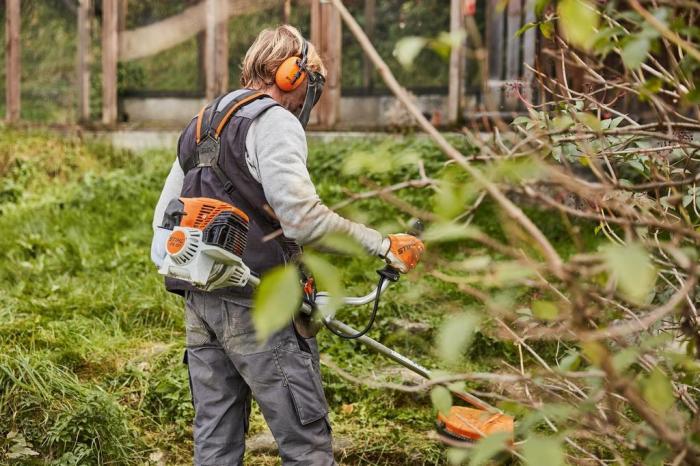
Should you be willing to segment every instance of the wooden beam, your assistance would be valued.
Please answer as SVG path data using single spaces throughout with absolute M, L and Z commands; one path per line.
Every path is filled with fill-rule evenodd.
M 338 121 L 340 105 L 341 87 L 342 29 L 342 24 L 339 11 L 330 3 L 322 2 L 318 0 L 311 0 L 311 41 L 316 47 L 327 69 L 326 82 L 322 96 L 314 112 L 317 116 L 313 122 L 324 128 L 332 128 Z
M 205 93 L 207 100 L 211 100 L 225 92 L 228 87 L 228 50 L 229 46 L 228 35 L 228 3 L 224 0 L 206 0 L 207 9 L 206 14 L 205 47 L 205 76 L 206 86 Z
M 458 122 L 464 85 L 464 77 L 465 55 L 464 39 L 461 39 L 458 44 L 454 44 L 450 52 L 447 120 L 449 124 L 455 124 Z M 464 0 L 451 0 L 450 7 L 450 32 L 453 37 L 463 37 L 464 31 L 464 20 L 462 6 Z
M 77 29 L 78 33 L 77 42 L 77 84 L 78 106 L 78 119 L 82 122 L 90 120 L 90 72 L 91 54 L 90 54 L 92 10 L 92 0 L 79 0 L 78 6 L 77 23 Z
M 21 103 L 20 88 L 21 77 L 20 36 L 21 19 L 20 14 L 20 0 L 6 0 L 5 29 L 6 83 L 6 117 L 9 122 L 17 122 L 20 118 Z
M 364 29 L 367 36 L 370 40 L 373 40 L 376 21 L 376 0 L 365 0 L 364 11 Z M 371 90 L 373 86 L 372 79 L 374 71 L 374 67 L 369 58 L 364 53 L 362 57 L 363 63 L 363 69 L 362 84 L 365 90 Z
M 114 125 L 117 121 L 117 72 L 118 50 L 118 0 L 102 0 L 102 122 L 106 125 Z
M 128 61 L 153 55 L 185 42 L 206 29 L 206 19 L 207 1 L 200 1 L 178 13 L 160 21 L 141 27 L 132 30 L 128 30 L 121 34 L 119 47 L 120 53 L 119 60 Z M 238 15 L 244 15 L 279 6 L 279 0 L 227 0 L 229 16 Z

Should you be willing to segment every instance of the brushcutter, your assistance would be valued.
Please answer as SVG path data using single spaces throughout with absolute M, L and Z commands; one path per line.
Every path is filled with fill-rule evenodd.
M 170 202 L 162 228 L 169 233 L 164 241 L 165 256 L 158 272 L 163 275 L 184 280 L 205 291 L 232 286 L 241 287 L 251 284 L 256 287 L 261 280 L 245 265 L 242 259 L 246 244 L 249 219 L 245 213 L 229 204 L 209 198 L 180 198 Z M 495 433 L 506 433 L 512 435 L 514 430 L 514 419 L 477 397 L 467 392 L 450 389 L 454 396 L 472 406 L 452 406 L 447 413 L 439 412 L 437 420 L 438 431 L 447 438 L 470 441 L 479 439 Z M 377 286 L 366 295 L 357 297 L 343 297 L 341 306 L 354 306 L 373 305 L 368 323 L 359 331 L 335 318 L 335 311 L 322 313 L 320 319 L 327 329 L 339 337 L 358 341 L 426 379 L 431 379 L 430 370 L 366 335 L 376 317 L 381 296 L 391 284 L 400 280 L 399 272 L 387 266 L 377 271 L 379 278 Z M 326 292 L 316 292 L 312 279 L 304 283 L 304 300 L 301 306 L 301 312 L 308 316 L 314 315 L 317 309 L 328 309 L 333 297 Z

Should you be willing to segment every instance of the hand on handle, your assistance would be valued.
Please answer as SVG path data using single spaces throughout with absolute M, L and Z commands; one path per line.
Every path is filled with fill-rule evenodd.
M 425 249 L 423 242 L 414 236 L 406 234 L 393 234 L 384 239 L 382 244 L 382 248 L 385 252 L 383 257 L 388 265 L 401 272 L 406 273 L 414 268 L 420 259 Z

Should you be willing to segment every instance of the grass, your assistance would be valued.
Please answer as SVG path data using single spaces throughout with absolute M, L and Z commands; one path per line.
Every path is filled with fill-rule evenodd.
M 186 370 L 181 361 L 184 342 L 181 301 L 165 291 L 149 259 L 152 210 L 174 155 L 164 150 L 137 154 L 119 151 L 101 143 L 35 130 L 26 132 L 4 129 L 0 134 L 0 247 L 5 254 L 0 266 L 0 398 L 0 460 L 24 464 L 185 464 L 191 464 L 191 407 Z M 433 415 L 429 397 L 390 392 L 353 385 L 328 368 L 321 367 L 335 434 L 350 445 L 339 460 L 346 464 L 444 464 L 444 448 L 426 435 L 432 430 Z M 344 189 L 363 191 L 367 182 L 390 183 L 416 175 L 415 156 L 424 160 L 429 174 L 443 170 L 441 156 L 427 140 L 411 138 L 310 143 L 309 166 L 322 198 L 330 205 L 345 199 Z M 431 368 L 438 364 L 433 349 L 434 331 L 416 335 L 394 330 L 390 322 L 397 318 L 428 323 L 435 329 L 447 315 L 477 305 L 450 286 L 416 272 L 397 284 L 381 304 L 378 322 L 371 335 Z M 396 367 L 362 346 L 322 332 L 319 336 L 320 351 L 344 369 L 362 377 L 386 373 Z M 407 216 L 375 197 L 352 204 L 342 213 L 388 232 L 402 230 Z M 517 362 L 516 350 L 510 344 L 496 341 L 485 331 L 478 335 L 461 369 L 493 369 L 504 361 Z M 337 261 L 351 293 L 366 292 L 375 280 L 376 259 L 344 257 Z M 474 220 L 485 231 L 496 236 L 505 234 L 493 205 L 485 203 Z M 427 210 L 434 202 L 427 191 L 401 192 L 401 198 Z M 382 171 L 359 177 L 352 169 L 373 159 L 389 161 Z M 344 310 L 338 317 L 359 327 L 365 320 L 367 309 Z M 247 464 L 276 464 L 276 458 L 263 454 L 249 454 Z M 251 435 L 264 431 L 264 421 L 256 409 L 252 422 Z M 442 246 L 434 252 L 456 257 L 464 253 L 453 246 Z M 561 226 L 551 221 L 553 235 L 566 233 Z M 26 451 L 10 461 L 9 451 Z M 28 450 L 20 450 L 20 437 Z

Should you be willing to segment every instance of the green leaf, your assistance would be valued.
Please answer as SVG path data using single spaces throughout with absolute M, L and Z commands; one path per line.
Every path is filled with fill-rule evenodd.
M 599 132 L 602 130 L 602 126 L 600 120 L 594 115 L 590 113 L 584 112 L 580 112 L 576 114 L 576 118 L 585 125 L 593 131 Z
M 562 0 L 558 5 L 558 11 L 562 28 L 567 40 L 574 45 L 585 50 L 589 49 L 595 36 L 600 17 L 596 5 L 587 0 Z
M 528 439 L 522 447 L 522 452 L 524 459 L 525 466 L 562 466 L 565 464 L 563 450 L 560 441 L 554 438 L 549 437 L 533 436 Z
M 514 125 L 524 125 L 530 122 L 531 120 L 529 117 L 525 116 L 519 116 L 515 118 L 510 122 Z
M 552 422 L 557 423 L 565 421 L 568 418 L 576 415 L 577 411 L 572 405 L 558 403 L 543 404 L 540 408 L 529 413 L 520 420 L 517 425 L 518 432 L 525 434 L 530 431 L 535 429 L 544 422 L 546 418 Z
M 469 466 L 481 466 L 496 456 L 497 454 L 506 449 L 507 446 L 512 437 L 510 433 L 498 432 L 480 439 L 471 449 L 471 456 Z
M 272 270 L 263 276 L 254 298 L 253 321 L 257 334 L 257 339 L 262 342 L 275 332 L 281 329 L 291 322 L 294 315 L 298 310 L 301 302 L 302 292 L 299 274 L 295 266 L 280 266 Z
M 531 29 L 536 27 L 538 23 L 533 22 L 529 22 L 524 25 L 515 33 L 515 37 L 519 37 L 526 32 Z
M 646 250 L 639 243 L 631 243 L 627 245 L 613 245 L 606 248 L 604 255 L 607 267 L 613 277 L 617 282 L 618 287 L 627 300 L 636 304 L 643 304 L 654 286 L 656 279 L 656 272 Z
M 450 52 L 452 48 L 460 46 L 466 38 L 466 31 L 461 29 L 454 32 L 441 32 L 436 38 L 428 42 L 428 47 L 445 60 L 449 59 Z
M 629 347 L 624 349 L 616 354 L 612 358 L 612 364 L 617 372 L 623 372 L 636 362 L 639 355 L 638 349 L 633 347 Z
M 576 371 L 580 365 L 581 361 L 580 355 L 576 350 L 571 350 L 568 354 L 559 361 L 559 368 L 564 371 Z
M 406 68 L 412 67 L 413 62 L 417 56 L 424 47 L 428 43 L 428 39 L 418 36 L 408 36 L 399 40 L 396 45 L 394 51 L 394 55 L 401 65 Z
M 545 38 L 550 39 L 553 37 L 554 33 L 554 25 L 552 21 L 546 21 L 539 24 L 539 29 L 542 34 Z
M 691 104 L 700 104 L 700 89 L 698 88 L 697 88 L 692 90 L 683 96 L 683 99 L 687 102 Z
M 452 395 L 446 387 L 438 385 L 432 388 L 430 394 L 431 400 L 433 405 L 437 411 L 446 415 L 448 414 L 450 409 L 452 406 Z
M 652 370 L 648 378 L 642 381 L 642 394 L 651 407 L 662 413 L 666 412 L 674 405 L 675 401 L 672 384 L 666 375 L 657 367 Z
M 556 319 L 559 313 L 559 309 L 554 302 L 542 300 L 537 300 L 532 303 L 532 309 L 533 315 L 539 319 L 546 320 L 552 320 Z
M 354 238 L 346 234 L 338 232 L 334 232 L 323 236 L 317 243 L 321 248 L 327 249 L 335 253 L 351 256 L 365 256 L 366 252 L 360 243 Z
M 590 341 L 582 344 L 581 347 L 583 354 L 593 365 L 600 366 L 602 363 L 607 353 L 607 349 L 601 343 L 594 341 Z
M 464 225 L 453 223 L 437 223 L 429 226 L 423 235 L 423 241 L 431 243 L 440 243 L 463 240 L 469 239 L 473 238 L 481 233 L 478 228 L 468 225 Z
M 343 304 L 343 299 L 345 292 L 340 271 L 332 264 L 323 258 L 307 251 L 302 258 L 303 262 L 310 271 L 315 280 L 318 290 L 326 291 L 331 295 L 327 305 L 319 306 L 319 310 L 325 315 L 330 315 Z
M 449 448 L 446 452 L 446 456 L 449 463 L 453 466 L 457 466 L 462 464 L 468 459 L 470 455 L 470 451 L 466 449 L 454 448 Z
M 479 323 L 479 319 L 477 315 L 470 313 L 460 313 L 449 318 L 442 324 L 436 338 L 436 345 L 439 355 L 448 363 L 455 363 L 470 344 Z
M 622 47 L 621 56 L 624 63 L 629 69 L 638 69 L 644 61 L 645 61 L 650 48 L 650 40 L 642 37 L 636 37 L 626 42 Z

